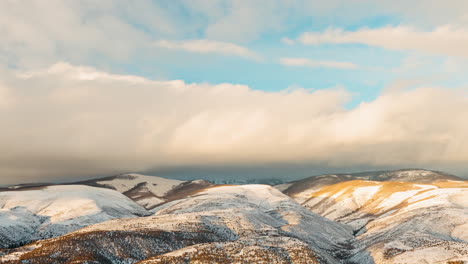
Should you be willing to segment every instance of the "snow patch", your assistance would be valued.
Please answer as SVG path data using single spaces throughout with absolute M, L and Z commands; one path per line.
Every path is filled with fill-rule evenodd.
M 101 181 L 96 182 L 97 184 L 104 185 L 111 187 L 118 191 L 118 192 L 123 193 L 135 187 L 141 183 L 146 183 L 148 188 L 154 195 L 159 196 L 163 196 L 175 187 L 185 182 L 183 181 L 175 180 L 159 177 L 153 176 L 149 176 L 138 174 L 124 174 L 126 175 L 121 175 L 111 180 Z

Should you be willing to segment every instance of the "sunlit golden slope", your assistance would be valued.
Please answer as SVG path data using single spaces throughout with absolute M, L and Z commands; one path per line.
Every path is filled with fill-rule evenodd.
M 317 186 L 294 193 L 290 195 L 308 209 L 325 217 L 348 225 L 352 227 L 358 242 L 350 261 L 357 263 L 427 263 L 445 263 L 449 261 L 464 260 L 468 261 L 468 181 L 438 180 L 423 184 L 412 182 L 354 180 L 343 181 L 327 185 Z

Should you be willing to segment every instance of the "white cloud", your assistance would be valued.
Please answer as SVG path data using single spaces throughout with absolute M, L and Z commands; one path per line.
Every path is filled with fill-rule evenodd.
M 49 180 L 55 177 L 95 174 L 106 174 L 129 171 L 143 171 L 151 168 L 224 164 L 228 165 L 285 162 L 310 162 L 332 166 L 368 165 L 373 166 L 449 166 L 468 163 L 468 96 L 465 91 L 430 88 L 419 88 L 411 91 L 395 90 L 383 94 L 372 102 L 364 103 L 352 110 L 345 110 L 343 106 L 350 95 L 345 90 L 336 89 L 309 91 L 302 88 L 278 92 L 266 92 L 253 90 L 246 86 L 229 84 L 210 85 L 206 84 L 188 84 L 181 81 L 153 81 L 134 76 L 122 76 L 101 72 L 89 67 L 78 67 L 62 63 L 48 69 L 31 72 L 0 71 L 3 94 L 8 94 L 8 107 L 0 108 L 0 121 L 2 128 L 0 135 L 0 173 L 2 182 Z
M 448 23 L 456 25 L 468 26 L 467 12 L 468 4 L 466 0 L 449 0 L 445 1 L 433 0 L 413 0 L 409 5 L 407 0 L 382 1 L 368 0 L 295 0 L 291 1 L 275 0 L 252 0 L 248 1 L 236 0 L 212 1 L 200 0 L 184 2 L 185 10 L 194 13 L 193 17 L 203 17 L 205 22 L 205 33 L 208 38 L 226 41 L 246 41 L 258 39 L 264 34 L 286 31 L 288 23 L 310 21 L 311 25 L 354 24 L 362 21 L 369 17 L 382 16 L 386 18 L 397 18 L 403 23 L 414 25 L 425 28 L 429 28 Z
M 203 24 L 206 37 L 224 41 L 233 41 L 238 42 L 259 39 L 262 35 L 287 31 L 288 25 L 306 22 L 316 26 L 352 24 L 359 23 L 371 17 L 381 16 L 391 21 L 396 18 L 403 23 L 414 25 L 423 28 L 430 28 L 445 24 L 451 24 L 463 26 L 468 26 L 467 12 L 468 8 L 468 2 L 464 0 L 449 0 L 445 1 L 433 0 L 413 0 L 409 5 L 407 0 L 382 1 L 368 0 L 295 0 L 291 1 L 275 0 L 252 0 L 248 1 L 236 0 L 213 1 L 199 0 L 194 0 L 184 2 L 185 10 L 192 12 L 192 17 L 203 17 L 205 24 Z
M 341 29 L 331 28 L 323 32 L 308 32 L 301 35 L 298 40 L 304 44 L 313 45 L 318 45 L 326 43 L 340 44 L 351 43 L 357 43 L 380 47 L 393 50 L 411 50 L 442 55 L 459 56 L 468 57 L 468 30 L 448 25 L 436 27 L 433 31 L 419 31 L 412 27 L 404 26 L 398 26 L 394 27 L 390 26 L 375 29 L 363 28 L 356 31 L 345 31 Z
M 326 68 L 347 69 L 357 69 L 358 67 L 357 65 L 349 62 L 330 61 L 310 60 L 312 59 L 302 58 L 281 58 L 280 61 L 281 64 L 287 66 L 300 66 L 304 67 L 321 68 Z
M 282 42 L 288 45 L 292 45 L 295 44 L 295 41 L 289 38 L 285 37 L 284 36 L 281 40 L 281 42 Z
M 421 28 L 432 28 L 444 22 L 464 28 L 468 25 L 467 14 L 468 2 L 463 0 L 438 1 L 434 0 L 413 0 L 410 6 L 405 0 L 397 0 L 388 2 L 367 0 L 354 1 L 334 0 L 327 1 L 309 0 L 279 1 L 281 0 L 224 1 L 218 0 L 214 1 L 198 0 L 164 2 L 147 0 L 129 2 L 124 0 L 104 1 L 97 3 L 88 0 L 78 1 L 67 1 L 53 0 L 48 1 L 32 0 L 28 1 L 0 1 L 0 64 L 30 67 L 49 64 L 61 60 L 87 64 L 94 63 L 99 56 L 99 63 L 108 65 L 116 61 L 127 61 L 140 55 L 148 56 L 153 55 L 153 39 L 207 38 L 223 42 L 241 43 L 287 32 L 306 22 L 318 27 L 331 24 L 348 24 L 368 18 L 372 14 L 401 18 L 403 23 Z M 466 34 L 461 30 L 452 28 L 452 36 Z M 433 43 L 442 43 L 443 37 Z M 415 33 L 425 33 L 415 30 Z M 312 22 L 307 22 L 310 17 Z
M 230 1 L 215 1 L 218 10 L 215 14 L 223 13 L 222 17 L 217 15 L 212 16 L 213 13 L 203 10 L 202 12 L 209 17 L 213 18 L 206 26 L 204 31 L 207 38 L 227 41 L 242 42 L 256 40 L 266 32 L 277 32 L 284 29 L 284 24 L 291 13 L 289 9 L 294 4 L 287 1 L 279 1 L 263 0 L 245 1 L 234 0 Z
M 209 54 L 209 53 L 225 55 L 237 56 L 249 59 L 258 60 L 262 58 L 254 52 L 245 47 L 240 46 L 232 43 L 203 39 L 198 40 L 172 41 L 165 40 L 161 40 L 156 42 L 157 46 L 169 49 L 183 50 L 189 52 Z
M 154 1 L 146 1 L 130 2 L 121 0 L 96 2 L 90 1 L 69 1 L 51 0 L 46 2 L 37 0 L 29 1 L 0 1 L 0 63 L 32 68 L 49 64 L 61 60 L 73 61 L 85 64 L 99 55 L 101 60 L 110 61 L 124 61 L 134 56 L 138 52 L 144 52 L 151 47 L 153 34 L 162 37 L 175 37 L 193 29 L 189 24 L 180 27 L 177 18 L 171 17 L 169 11 L 161 7 Z

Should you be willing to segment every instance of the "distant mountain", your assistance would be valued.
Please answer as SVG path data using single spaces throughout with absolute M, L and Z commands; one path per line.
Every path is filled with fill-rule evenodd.
M 464 180 L 453 175 L 442 172 L 419 169 L 402 169 L 404 170 L 387 171 L 389 172 L 378 173 L 374 175 L 359 177 L 358 175 L 354 175 L 355 177 L 374 181 L 398 181 L 402 182 L 423 183 L 431 183 L 439 181 L 445 181 L 449 180 L 458 181 Z
M 214 184 L 203 180 L 189 181 L 183 181 L 168 179 L 160 177 L 143 175 L 132 173 L 130 174 L 125 174 L 73 183 L 71 184 L 81 184 L 98 187 L 112 189 L 117 191 L 123 194 L 147 209 L 151 209 L 165 202 L 184 197 Z
M 288 181 L 287 179 L 273 178 L 246 179 L 242 178 L 240 179 L 236 178 L 233 178 L 229 179 L 214 179 L 209 181 L 215 184 L 227 184 L 236 185 L 257 184 L 262 184 L 269 185 L 273 186 L 285 183 L 289 182 Z
M 386 171 L 379 171 L 344 174 L 328 174 L 310 177 L 296 181 L 291 182 L 278 185 L 276 187 L 285 193 L 293 196 L 295 193 L 299 193 L 305 190 L 309 190 L 320 187 L 345 181 L 359 180 L 382 181 L 394 181 L 420 183 L 431 183 L 439 181 L 445 181 L 449 180 L 460 181 L 464 180 L 460 178 L 443 172 L 418 169 L 400 169 L 402 170 Z

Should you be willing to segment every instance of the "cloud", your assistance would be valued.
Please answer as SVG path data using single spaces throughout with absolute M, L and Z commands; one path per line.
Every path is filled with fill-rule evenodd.
M 281 64 L 287 66 L 300 66 L 304 67 L 321 68 L 326 68 L 347 69 L 357 69 L 358 67 L 357 65 L 349 62 L 327 61 L 322 61 L 312 60 L 305 58 L 281 58 L 280 61 Z
M 93 2 L 87 1 L 67 1 L 53 0 L 45 2 L 36 0 L 29 1 L 0 1 L 0 64 L 32 68 L 40 66 L 49 65 L 59 60 L 73 61 L 79 63 L 87 63 L 99 56 L 100 60 L 111 61 L 125 61 L 135 56 L 140 52 L 148 54 L 147 49 L 152 48 L 153 36 L 157 35 L 159 38 L 180 36 L 193 29 L 192 25 L 172 15 L 169 10 L 161 6 L 158 2 L 145 0 L 131 3 L 122 0 Z
M 5 65 L 9 65 L 33 67 L 46 65 L 61 60 L 70 61 L 80 64 L 91 64 L 98 56 L 101 63 L 128 61 L 142 54 L 149 57 L 155 39 L 171 39 L 196 38 L 216 40 L 222 42 L 242 43 L 260 39 L 264 36 L 269 38 L 279 34 L 286 34 L 305 23 L 309 24 L 311 18 L 314 27 L 333 24 L 343 25 L 360 23 L 369 18 L 369 14 L 401 19 L 403 23 L 421 28 L 432 28 L 443 23 L 459 26 L 466 29 L 468 22 L 466 11 L 468 7 L 467 1 L 461 0 L 440 1 L 416 0 L 409 6 L 406 1 L 398 0 L 388 2 L 365 0 L 355 1 L 333 0 L 328 1 L 308 0 L 281 1 L 277 0 L 227 1 L 216 0 L 162 1 L 145 0 L 134 2 L 121 0 L 93 2 L 88 0 L 80 1 L 66 1 L 54 0 L 46 1 L 32 0 L 30 1 L 0 1 L 0 62 Z
M 232 43 L 203 39 L 198 40 L 174 41 L 163 40 L 157 41 L 156 44 L 157 46 L 169 49 L 182 50 L 190 52 L 206 54 L 216 54 L 236 56 L 254 60 L 259 60 L 262 58 L 254 52 L 244 47 Z
M 295 41 L 289 38 L 285 37 L 284 36 L 281 40 L 281 42 L 288 45 L 292 45 L 295 44 Z
M 434 0 L 418 0 L 412 1 L 410 6 L 406 0 L 397 0 L 390 2 L 377 2 L 369 0 L 365 1 L 372 5 L 376 6 L 374 8 L 377 12 L 397 15 L 403 23 L 409 23 L 425 27 L 432 27 L 447 23 L 459 25 L 468 26 L 468 21 L 466 18 L 466 10 L 468 10 L 468 3 L 463 0 L 449 0 L 445 2 Z
M 289 26 L 311 21 L 313 26 L 338 25 L 355 25 L 372 18 L 383 18 L 392 21 L 398 20 L 403 23 L 417 26 L 423 28 L 432 28 L 444 24 L 450 24 L 464 26 L 468 26 L 467 12 L 468 4 L 466 0 L 449 0 L 445 1 L 431 0 L 413 0 L 409 6 L 406 0 L 383 1 L 367 0 L 352 1 L 346 0 L 331 0 L 327 1 L 315 0 L 296 0 L 292 1 L 272 0 L 257 0 L 245 1 L 233 0 L 215 1 L 198 0 L 184 2 L 184 10 L 191 13 L 193 17 L 203 17 L 203 27 L 206 38 L 238 42 L 255 40 L 273 33 L 284 33 Z
M 193 1 L 157 1 L 145 0 L 134 2 L 120 0 L 92 3 L 88 0 L 80 1 L 66 1 L 54 0 L 46 1 L 33 0 L 29 1 L 0 1 L 0 64 L 23 68 L 42 67 L 61 60 L 78 64 L 97 65 L 111 69 L 122 63 L 141 63 L 141 58 L 149 58 L 161 61 L 183 61 L 177 55 L 169 58 L 161 49 L 154 49 L 154 39 L 208 39 L 222 43 L 243 43 L 260 40 L 277 39 L 279 35 L 288 35 L 309 24 L 317 28 L 332 24 L 341 25 L 358 24 L 368 20 L 369 14 L 384 15 L 393 18 L 402 18 L 405 24 L 418 26 L 418 28 L 432 28 L 439 23 L 448 23 L 454 26 L 446 30 L 447 36 L 428 38 L 428 51 L 457 53 L 462 52 L 466 43 L 462 40 L 459 47 L 438 48 L 436 43 L 443 43 L 466 35 L 464 30 L 468 24 L 466 17 L 467 2 L 462 0 L 452 0 L 447 3 L 438 1 L 415 0 L 410 7 L 406 1 L 398 0 L 386 3 L 368 0 L 356 1 L 331 0 L 326 2 L 317 0 L 273 1 L 262 0 L 242 1 L 235 0 L 227 1 L 216 0 L 212 1 L 201 0 Z M 239 46 L 234 53 L 251 58 L 255 55 Z M 410 28 L 418 36 L 435 32 L 423 32 Z M 284 43 L 292 43 L 291 39 L 283 39 Z M 408 48 L 414 48 L 412 44 L 405 44 Z M 217 46 L 214 50 L 224 49 Z M 353 32 L 341 32 L 345 34 Z
M 207 166 L 224 165 L 229 166 L 282 163 L 324 164 L 328 167 L 353 166 L 432 166 L 449 167 L 457 165 L 466 167 L 468 160 L 468 96 L 465 90 L 452 90 L 424 87 L 411 90 L 393 90 L 351 110 L 346 110 L 343 106 L 351 95 L 342 89 L 315 90 L 295 89 L 276 92 L 257 91 L 243 85 L 227 84 L 188 84 L 182 81 L 154 81 L 135 76 L 117 75 L 98 71 L 93 68 L 60 63 L 46 69 L 26 72 L 0 71 L 2 83 L 0 102 L 8 101 L 7 107 L 0 107 L 0 121 L 2 128 L 0 135 L 0 172 L 2 184 L 31 181 L 43 181 L 89 175 L 105 175 L 122 172 L 151 170 L 157 168 L 174 168 L 188 166 Z
M 441 55 L 457 56 L 468 57 L 468 30 L 448 25 L 436 27 L 433 31 L 420 31 L 408 26 L 398 26 L 394 27 L 390 26 L 374 29 L 366 28 L 362 28 L 356 31 L 347 31 L 337 28 L 331 28 L 323 32 L 310 32 L 304 33 L 297 39 L 304 44 L 313 45 L 328 44 L 326 43 L 338 44 L 355 43 L 381 47 L 386 49 L 397 50 L 410 50 Z
M 270 32 L 277 32 L 284 29 L 284 24 L 287 20 L 291 12 L 288 8 L 293 6 L 293 3 L 281 1 L 258 0 L 250 1 L 242 1 L 234 0 L 230 1 L 210 1 L 210 3 L 217 11 L 213 13 L 213 9 L 203 10 L 199 10 L 210 19 L 203 30 L 207 38 L 226 41 L 245 42 L 256 40 L 263 34 Z
M 285 32 L 289 26 L 312 19 L 313 25 L 320 26 L 329 25 L 358 24 L 370 17 L 390 19 L 396 18 L 403 23 L 425 28 L 430 28 L 447 23 L 457 25 L 468 26 L 467 12 L 468 4 L 465 0 L 449 0 L 445 1 L 431 0 L 413 0 L 409 6 L 406 0 L 395 0 L 390 2 L 370 0 L 351 1 L 347 0 L 331 0 L 327 1 L 313 0 L 296 0 L 292 1 L 272 0 L 259 0 L 243 1 L 235 0 L 213 1 L 200 0 L 184 2 L 184 10 L 191 13 L 193 17 L 203 17 L 205 22 L 203 26 L 206 37 L 213 39 L 238 42 L 255 40 L 266 34 Z

